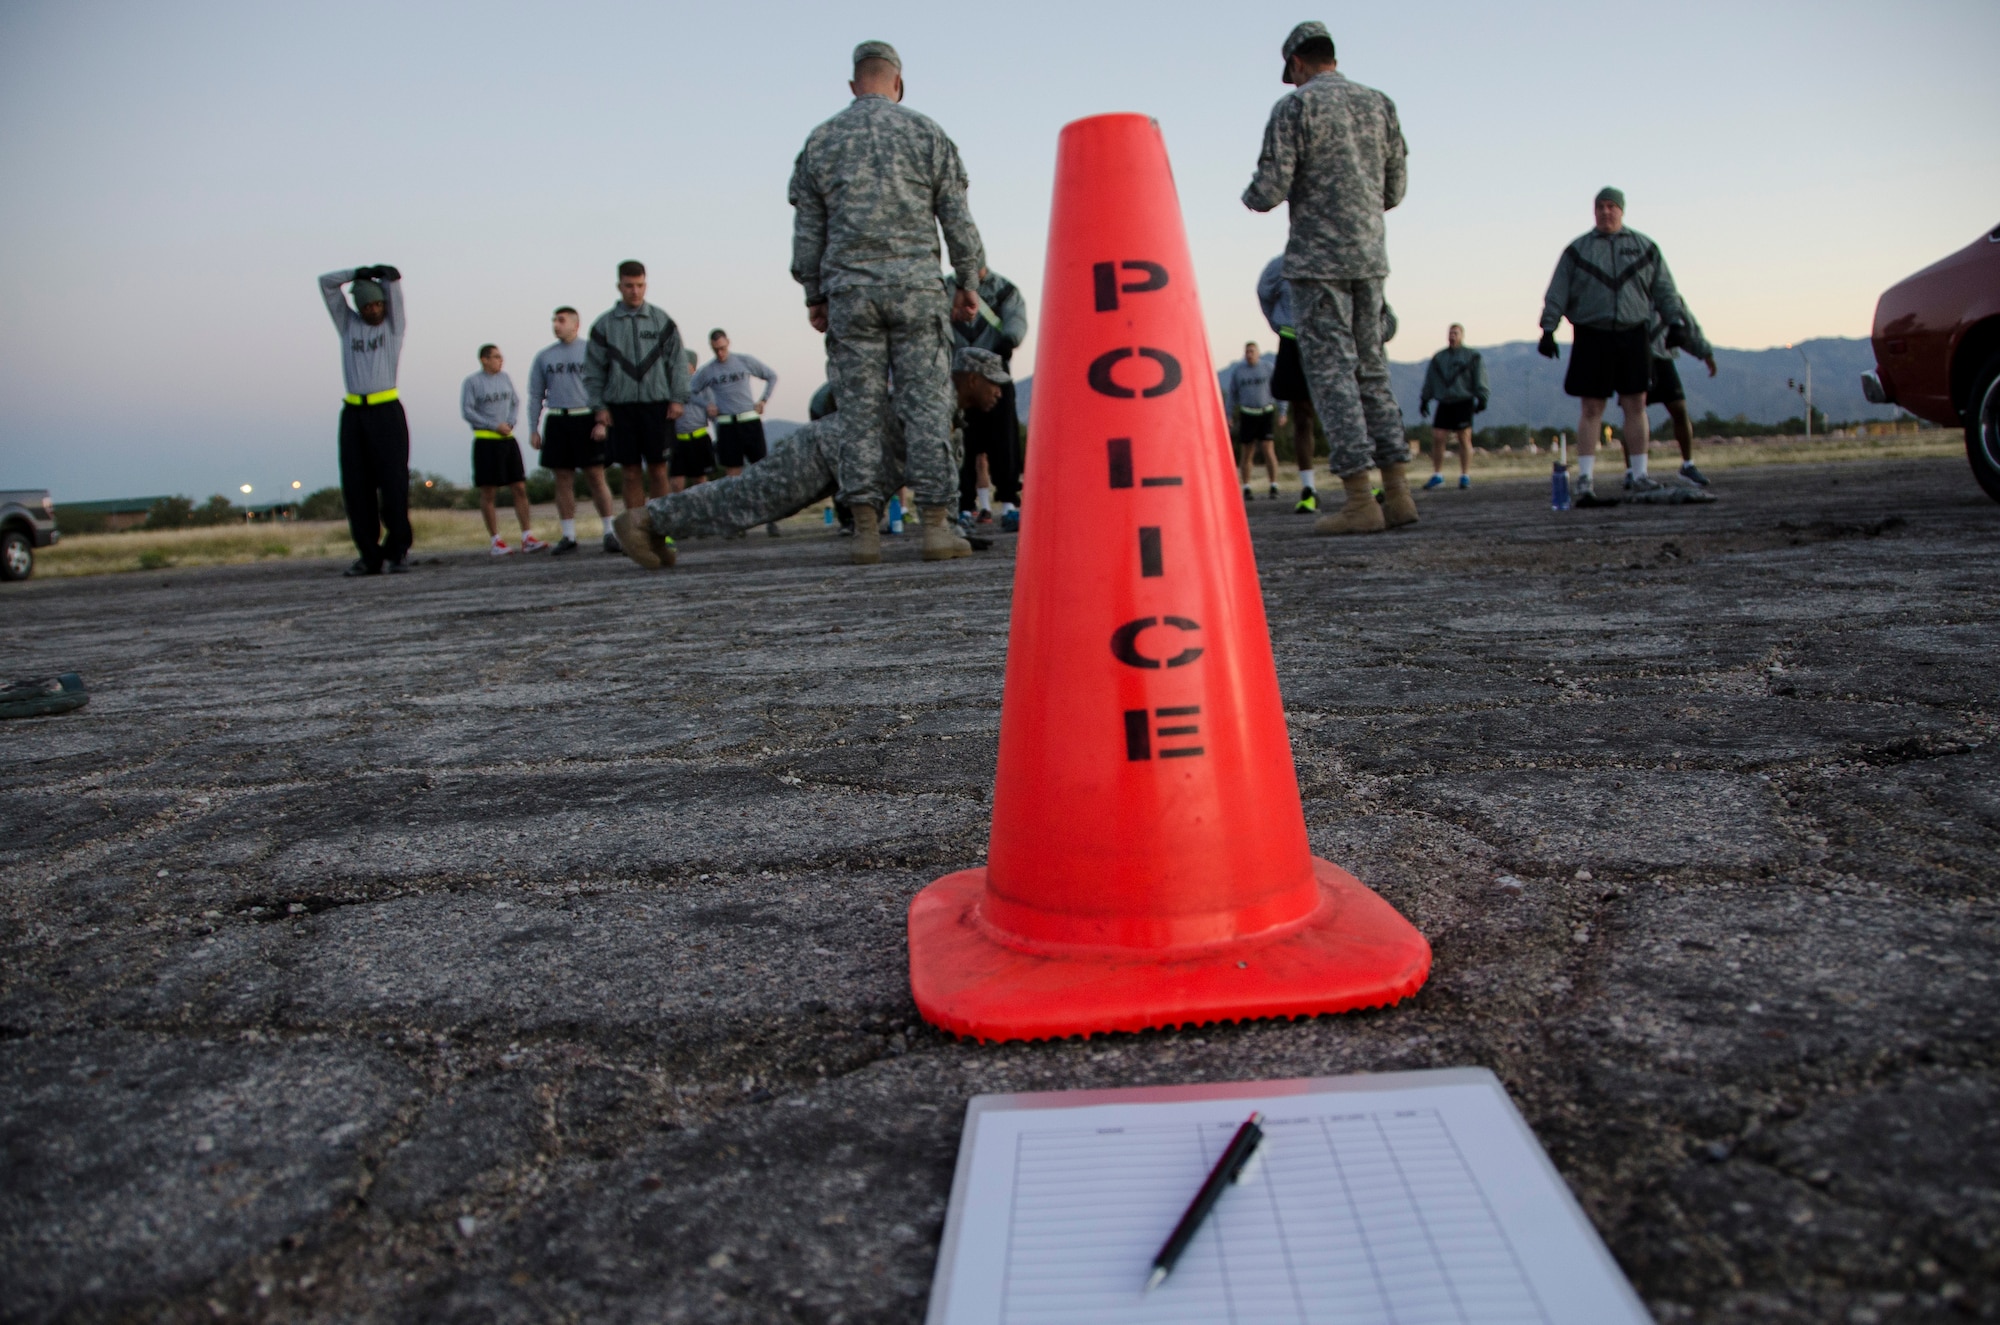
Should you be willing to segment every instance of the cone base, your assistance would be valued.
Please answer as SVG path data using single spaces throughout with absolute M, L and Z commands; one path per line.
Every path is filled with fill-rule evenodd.
M 1413 994 L 1428 977 L 1432 951 L 1423 936 L 1389 904 L 1344 870 L 1316 857 L 1313 866 L 1325 902 L 1304 927 L 1274 939 L 1252 939 L 1206 949 L 1191 957 L 1149 958 L 1142 954 L 1044 955 L 1001 944 L 980 929 L 974 913 L 985 891 L 986 869 L 963 870 L 937 880 L 913 898 L 909 916 L 910 971 L 915 1002 L 926 1021 L 959 1035 L 985 1040 L 1042 1039 L 1213 1022 L 1310 1015 L 1392 1004 Z

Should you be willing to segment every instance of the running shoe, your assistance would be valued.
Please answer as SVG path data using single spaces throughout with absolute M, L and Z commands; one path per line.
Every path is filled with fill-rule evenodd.
M 568 536 L 562 536 L 551 550 L 552 555 L 559 556 L 576 551 L 578 547 L 576 540 Z
M 980 509 L 974 518 L 974 524 L 987 525 L 994 523 L 994 518 L 991 510 Z
M 1430 478 L 1423 486 L 1424 491 L 1434 490 L 1444 486 L 1445 480 L 1441 473 L 1434 473 Z
M 370 565 L 365 559 L 357 558 L 342 574 L 346 577 L 356 577 L 373 575 L 382 573 L 380 566 Z
M 1682 463 L 1679 469 L 1679 474 L 1682 479 L 1701 487 L 1708 487 L 1710 481 L 1702 473 L 1692 461 Z
M 1464 490 L 1469 489 L 1471 485 L 1469 475 L 1462 474 L 1458 482 L 1459 489 Z
M 528 532 L 523 535 L 521 547 L 522 553 L 531 553 L 548 550 L 549 545 L 537 537 L 532 532 Z
M 769 536 L 775 538 L 781 536 L 781 532 L 778 524 L 775 521 L 766 523 L 766 531 Z
M 1647 475 L 1627 473 L 1624 485 L 1625 490 L 1636 495 L 1640 495 L 1661 491 L 1664 485 Z
M 1254 493 L 1250 486 L 1245 485 L 1242 489 L 1242 494 L 1243 500 L 1247 503 L 1254 501 Z
M 1304 489 L 1293 513 L 1306 514 L 1311 514 L 1317 511 L 1316 491 L 1312 489 Z
M 490 555 L 494 557 L 501 557 L 512 555 L 514 550 L 506 543 L 504 539 L 496 535 L 492 538 L 489 550 Z
M 410 564 L 405 560 L 398 560 L 385 562 L 384 569 L 387 573 L 394 574 L 407 573 L 410 569 Z
M 1000 522 L 1003 532 L 1018 533 L 1020 526 L 1020 514 L 1017 510 L 1003 513 Z
M 1271 500 L 1277 500 L 1280 494 L 1278 485 L 1275 482 L 1269 485 L 1267 497 Z
M 613 531 L 607 528 L 603 533 L 602 542 L 603 551 L 608 554 L 617 554 L 622 555 L 623 551 L 622 545 Z

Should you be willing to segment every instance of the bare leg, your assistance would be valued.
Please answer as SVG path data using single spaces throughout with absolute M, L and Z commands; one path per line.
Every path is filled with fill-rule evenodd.
M 1316 456 L 1315 417 L 1312 405 L 1309 400 L 1291 402 L 1291 422 L 1296 463 L 1302 473 L 1309 472 L 1314 466 Z
M 614 503 L 607 484 L 603 467 L 593 466 L 586 469 L 585 473 L 592 490 L 594 506 L 603 521 L 608 525 L 613 517 Z
M 1693 436 L 1692 427 L 1685 401 L 1681 400 L 1666 405 L 1676 440 L 1684 463 L 1691 463 Z
M 668 467 L 664 462 L 646 464 L 646 488 L 652 498 L 667 496 Z
M 1457 437 L 1461 476 L 1468 476 L 1473 448 L 1473 431 L 1470 427 L 1458 430 Z
M 1647 455 L 1650 443 L 1650 428 L 1647 410 L 1646 393 L 1621 394 L 1619 398 L 1624 420 L 1623 441 L 1628 458 Z
M 622 481 L 624 502 L 627 510 L 637 510 L 644 506 L 646 501 L 645 482 L 642 465 L 638 462 L 622 465 Z
M 1434 427 L 1430 430 L 1432 434 L 1432 453 L 1433 473 L 1441 475 L 1443 469 L 1447 432 L 1442 429 Z
M 532 512 L 527 496 L 525 481 L 517 481 L 511 485 L 514 507 L 520 527 L 524 534 L 532 529 Z
M 1240 483 L 1245 488 L 1249 487 L 1253 447 L 1239 443 L 1235 448 L 1237 457 Z
M 490 537 L 497 536 L 496 488 L 483 485 L 480 490 L 480 506 L 485 526 Z
M 1275 441 L 1266 439 L 1258 444 L 1258 448 L 1261 452 L 1264 466 L 1268 477 L 1269 485 L 1275 488 L 1278 482 L 1278 463 L 1276 458 Z
M 575 519 L 576 503 L 574 487 L 574 471 L 567 469 L 555 469 L 554 473 L 556 490 L 555 495 L 559 518 L 565 521 Z
M 1594 457 L 1598 449 L 1601 425 L 1607 404 L 1607 399 L 1585 397 L 1580 400 L 1580 418 L 1577 439 L 1577 449 L 1579 456 Z
M 735 477 L 740 475 L 743 471 L 743 466 L 735 466 L 731 467 L 725 467 L 725 473 L 727 477 Z

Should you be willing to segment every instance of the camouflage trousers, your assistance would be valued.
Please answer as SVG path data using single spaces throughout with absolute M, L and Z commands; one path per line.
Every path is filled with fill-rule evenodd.
M 885 459 L 892 418 L 900 425 L 906 448 L 906 474 L 919 506 L 953 506 L 958 498 L 958 467 L 952 428 L 956 400 L 950 374 L 949 302 L 940 285 L 922 286 L 863 286 L 835 292 L 829 297 L 827 348 L 829 379 L 837 401 L 840 438 L 840 497 L 844 503 L 882 508 L 899 486 L 887 471 Z
M 1383 338 L 1383 283 L 1379 280 L 1291 279 L 1290 285 L 1302 370 L 1330 446 L 1329 469 L 1344 478 L 1376 466 L 1407 462 L 1409 453 L 1401 411 L 1393 395 Z
M 768 457 L 737 475 L 701 484 L 647 502 L 647 509 L 654 532 L 676 539 L 724 536 L 790 516 L 835 494 L 838 484 L 841 439 L 837 413 L 802 427 L 777 443 Z M 900 432 L 892 426 L 888 451 L 879 466 L 889 481 L 901 486 Z

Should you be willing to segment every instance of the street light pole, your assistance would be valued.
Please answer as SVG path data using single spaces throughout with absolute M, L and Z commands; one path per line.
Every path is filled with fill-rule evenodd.
M 1800 356 L 1805 365 L 1804 393 L 1805 407 L 1805 424 L 1806 436 L 1809 441 L 1812 436 L 1812 366 L 1809 358 L 1799 346 L 1788 343 L 1787 348 L 1793 348 Z

